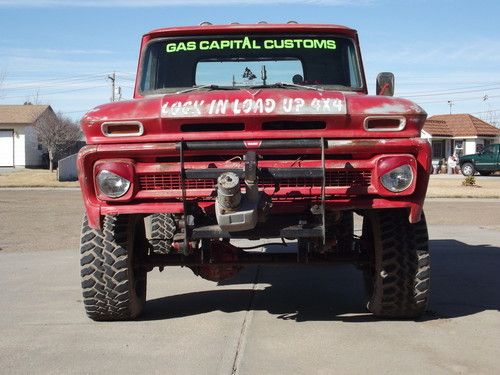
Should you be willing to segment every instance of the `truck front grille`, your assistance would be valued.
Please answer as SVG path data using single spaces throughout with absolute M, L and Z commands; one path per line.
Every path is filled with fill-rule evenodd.
M 371 170 L 327 170 L 325 175 L 326 179 L 325 184 L 326 187 L 368 187 L 371 183 Z M 139 186 L 139 190 L 181 190 L 181 179 L 179 173 L 171 172 L 167 173 L 157 173 L 139 174 L 138 178 Z M 301 177 L 299 178 L 291 178 L 277 179 L 267 178 L 259 179 L 258 186 L 264 188 L 273 188 L 277 186 L 285 188 L 316 187 L 321 187 L 322 178 L 307 178 Z M 185 190 L 214 189 L 216 184 L 216 180 L 203 178 L 204 179 L 185 179 Z

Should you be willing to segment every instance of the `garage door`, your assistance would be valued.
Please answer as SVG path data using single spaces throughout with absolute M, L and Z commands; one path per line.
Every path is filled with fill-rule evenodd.
M 14 145 L 13 130 L 0 130 L 0 167 L 14 167 Z

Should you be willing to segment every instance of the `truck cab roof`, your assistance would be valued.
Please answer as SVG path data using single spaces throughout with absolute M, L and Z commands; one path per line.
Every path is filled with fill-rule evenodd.
M 263 32 L 267 33 L 271 32 L 282 33 L 307 32 L 324 33 L 332 33 L 344 35 L 352 38 L 357 36 L 357 31 L 342 25 L 318 24 L 299 24 L 295 23 L 281 24 L 274 24 L 261 23 L 257 24 L 238 24 L 216 25 L 206 25 L 174 27 L 162 28 L 156 29 L 144 34 L 143 38 L 147 40 L 160 37 L 184 35 L 228 34 L 240 33 L 256 33 Z

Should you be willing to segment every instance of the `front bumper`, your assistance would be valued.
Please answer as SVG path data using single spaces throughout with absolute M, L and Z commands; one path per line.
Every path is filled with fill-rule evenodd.
M 318 202 L 323 202 L 326 210 L 394 208 L 409 208 L 409 220 L 413 223 L 419 221 L 427 187 L 431 162 L 430 146 L 427 141 L 419 138 L 405 139 L 298 140 L 240 141 L 223 141 L 128 144 L 88 145 L 81 150 L 78 157 L 79 179 L 90 226 L 99 229 L 101 216 L 119 214 L 184 213 L 186 201 L 194 202 L 208 212 L 213 209 L 215 197 L 215 177 L 226 170 L 243 171 L 244 163 L 241 157 L 251 150 L 262 157 L 258 164 L 260 174 L 259 189 L 271 197 L 273 204 L 270 214 L 281 214 L 302 212 Z M 104 161 L 115 163 L 125 163 L 133 168 L 133 179 L 130 193 L 121 199 L 107 199 L 100 195 L 94 180 L 96 166 Z M 389 192 L 381 185 L 379 172 L 381 163 L 392 160 L 408 160 L 414 169 L 415 178 L 410 188 L 400 193 Z

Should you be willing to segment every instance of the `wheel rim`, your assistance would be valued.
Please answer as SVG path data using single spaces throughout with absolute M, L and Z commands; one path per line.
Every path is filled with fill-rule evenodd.
M 471 175 L 472 173 L 472 167 L 469 165 L 465 165 L 463 168 L 463 173 L 466 175 Z

